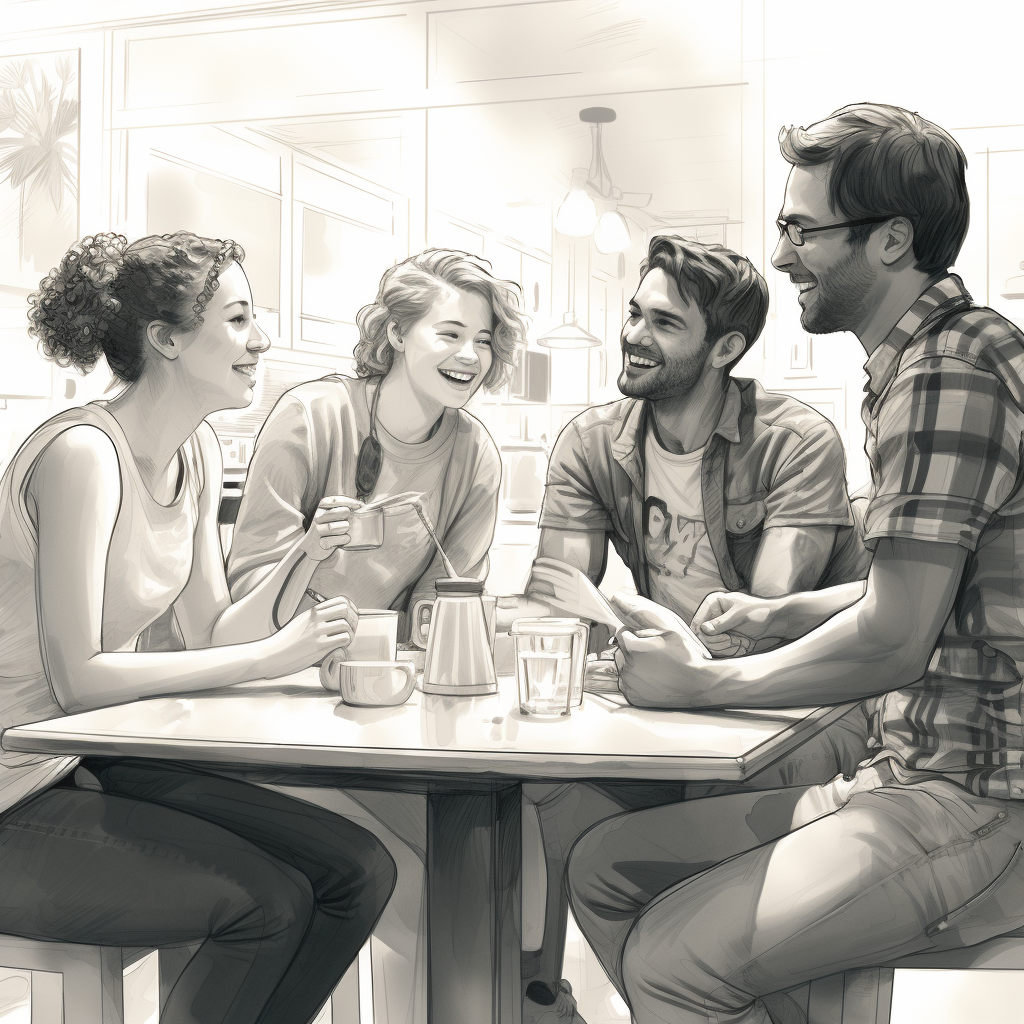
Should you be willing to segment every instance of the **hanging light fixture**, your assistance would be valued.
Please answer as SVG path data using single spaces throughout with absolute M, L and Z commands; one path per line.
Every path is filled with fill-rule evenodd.
M 630 237 L 627 223 L 623 215 L 616 211 L 605 211 L 598 220 L 594 235 L 595 244 L 598 251 L 604 254 L 621 253 L 627 249 L 630 243 Z
M 1002 298 L 1015 300 L 1024 299 L 1024 274 L 1009 277 L 1004 286 L 1004 290 L 1001 294 Z M 1020 269 L 1024 270 L 1024 260 L 1020 264 Z
M 550 330 L 537 339 L 537 345 L 552 349 L 581 349 L 599 347 L 603 344 L 600 339 L 579 325 L 575 312 L 566 312 L 563 316 L 563 323 Z
M 618 207 L 644 207 L 651 201 L 651 194 L 624 194 L 613 185 L 602 151 L 602 125 L 616 120 L 615 110 L 603 107 L 591 107 L 579 112 L 580 120 L 590 125 L 592 136 L 592 156 L 590 168 L 574 168 L 570 190 L 559 207 L 555 219 L 555 230 L 573 239 L 587 237 L 593 234 L 596 247 L 603 254 L 620 254 L 630 246 L 629 227 Z M 562 322 L 538 338 L 536 344 L 549 349 L 581 349 L 602 347 L 602 340 L 581 326 L 575 311 L 575 242 L 569 247 L 569 311 L 564 314 Z
M 599 252 L 609 254 L 623 252 L 630 244 L 629 228 L 626 219 L 619 210 L 620 206 L 640 208 L 649 205 L 651 194 L 623 193 L 613 185 L 603 154 L 602 141 L 602 125 L 614 121 L 617 115 L 613 109 L 604 107 L 589 107 L 578 112 L 580 120 L 590 125 L 592 137 L 592 157 L 589 169 L 574 168 L 570 190 L 560 206 L 555 219 L 555 230 L 571 237 L 585 237 L 593 234 Z M 595 195 L 604 210 L 599 216 Z
M 602 346 L 602 340 L 578 324 L 575 308 L 575 242 L 569 246 L 568 273 L 569 310 L 563 316 L 563 322 L 537 338 L 537 344 L 548 349 L 583 349 Z
M 592 233 L 598 223 L 596 205 L 586 189 L 587 168 L 576 168 L 573 172 L 571 189 L 558 209 L 555 220 L 555 229 L 565 235 L 572 237 L 584 237 Z

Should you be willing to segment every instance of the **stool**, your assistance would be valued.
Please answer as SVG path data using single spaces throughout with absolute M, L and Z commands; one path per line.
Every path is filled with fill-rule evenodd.
M 148 949 L 127 949 L 52 942 L 0 935 L 0 967 L 43 973 L 32 977 L 32 1024 L 48 1024 L 61 1021 L 65 1024 L 123 1024 L 123 972 L 125 967 L 148 953 Z
M 965 948 L 915 954 L 879 967 L 858 969 L 813 981 L 808 987 L 807 1024 L 890 1024 L 894 969 L 983 970 L 1024 970 L 1024 928 L 996 938 Z

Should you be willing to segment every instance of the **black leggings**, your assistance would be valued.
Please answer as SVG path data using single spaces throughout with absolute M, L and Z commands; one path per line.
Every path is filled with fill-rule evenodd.
M 113 946 L 178 946 L 201 943 L 169 995 L 160 1020 L 168 1024 L 305 1024 L 313 1019 L 370 934 L 394 887 L 396 866 L 374 836 L 348 820 L 310 804 L 241 781 L 198 772 L 184 765 L 132 760 L 88 762 L 103 792 L 63 782 L 0 815 L 0 933 L 30 938 Z

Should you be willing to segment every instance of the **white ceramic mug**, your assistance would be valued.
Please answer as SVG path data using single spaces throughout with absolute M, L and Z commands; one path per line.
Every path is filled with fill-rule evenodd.
M 368 707 L 392 706 L 404 703 L 412 693 L 415 682 L 415 668 L 410 662 L 380 661 L 357 662 L 345 660 L 343 651 L 336 651 L 326 658 L 320 667 L 320 679 L 326 689 L 339 692 L 344 702 L 353 706 Z
M 347 660 L 360 662 L 392 662 L 396 661 L 399 612 L 392 610 L 367 609 L 359 612 L 359 618 L 355 634 L 349 646 L 345 649 Z

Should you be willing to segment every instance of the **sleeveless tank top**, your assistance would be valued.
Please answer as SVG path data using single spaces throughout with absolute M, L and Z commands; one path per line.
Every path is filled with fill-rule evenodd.
M 80 424 L 98 428 L 112 441 L 119 461 L 122 496 L 107 554 L 101 627 L 101 643 L 103 652 L 134 651 L 141 632 L 169 609 L 184 587 L 191 572 L 200 493 L 206 481 L 199 442 L 194 433 L 180 449 L 181 482 L 172 504 L 162 505 L 153 498 L 140 476 L 121 426 L 101 401 L 58 414 L 40 426 L 19 449 L 0 481 L 0 730 L 64 715 L 45 672 L 37 612 L 36 573 L 37 533 L 25 500 L 32 469 L 49 444 L 61 433 Z M 0 751 L 0 812 L 57 781 L 77 763 L 78 758 Z

